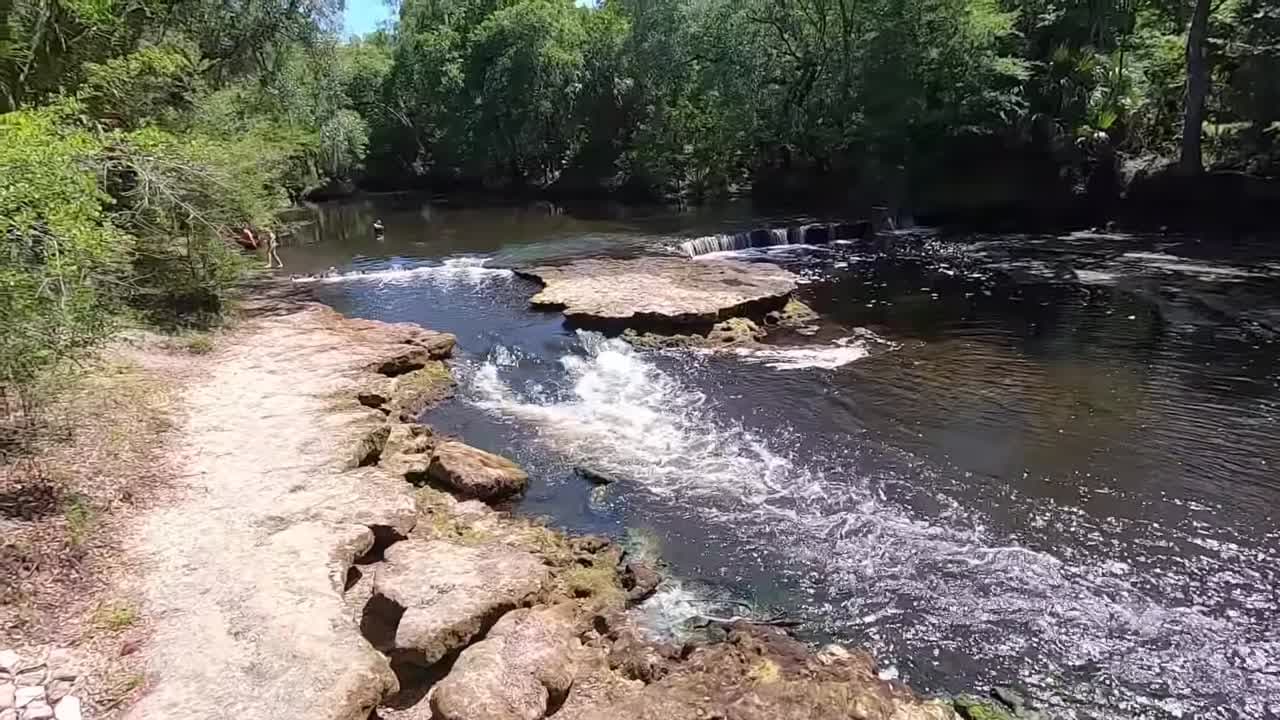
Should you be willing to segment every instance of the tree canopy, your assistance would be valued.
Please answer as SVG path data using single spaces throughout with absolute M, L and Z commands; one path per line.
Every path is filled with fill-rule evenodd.
M 1186 155 L 1189 171 L 1201 169 L 1200 139 L 1212 164 L 1270 173 L 1280 113 L 1276 9 L 1257 0 L 1126 0 L 1082 3 L 1056 0 L 607 0 L 587 9 L 567 0 L 402 0 L 397 22 L 375 40 L 352 43 L 353 52 L 381 52 L 361 91 L 371 134 L 368 162 L 374 182 L 470 182 L 493 186 L 635 189 L 652 195 L 697 197 L 735 191 L 775 170 L 883 177 L 896 167 L 909 174 L 952 144 L 981 140 L 1041 149 L 1072 174 L 1101 154 L 1170 162 Z M 373 101 L 374 73 L 380 73 L 381 101 Z
M 181 308 L 184 315 L 214 312 L 243 263 L 228 241 L 243 227 L 271 225 L 274 211 L 311 192 L 351 186 L 626 192 L 653 198 L 701 199 L 741 192 L 782 189 L 797 176 L 827 188 L 857 184 L 901 196 L 924 174 L 943 174 L 949 157 L 967 174 L 1002 157 L 1034 157 L 1045 178 L 1089 192 L 1125 162 L 1177 165 L 1191 175 L 1210 167 L 1275 175 L 1280 152 L 1280 9 L 1267 0 L 602 0 L 587 8 L 568 0 L 400 0 L 391 25 L 359 39 L 338 36 L 339 0 L 0 0 L 0 326 L 0 384 L 20 379 L 107 332 L 119 313 Z
M 214 317 L 246 263 L 231 241 L 244 227 L 271 227 L 275 212 L 311 188 L 360 172 L 370 132 L 348 91 L 351 73 L 340 59 L 349 52 L 333 33 L 340 5 L 292 0 L 0 0 L 0 297 L 0 391 L 29 380 L 46 367 L 89 348 L 131 314 L 187 324 Z

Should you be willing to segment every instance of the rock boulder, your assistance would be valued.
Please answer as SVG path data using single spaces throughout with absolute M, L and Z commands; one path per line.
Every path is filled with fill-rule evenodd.
M 450 357 L 456 344 L 456 337 L 451 334 L 415 329 L 408 332 L 401 348 L 374 363 L 369 368 L 384 376 L 395 377 L 424 368 L 430 363 Z
M 439 540 L 428 541 L 411 539 L 393 545 L 386 550 L 384 563 L 376 570 L 373 589 L 375 594 L 404 610 L 394 636 L 394 653 L 408 661 L 429 666 L 470 642 L 503 614 L 532 600 L 548 581 L 548 570 L 538 558 L 527 552 L 496 543 L 476 546 L 467 546 Z
M 489 502 L 497 501 L 522 493 L 527 485 L 528 475 L 518 466 L 506 458 L 453 441 L 438 444 L 435 448 L 427 473 L 429 479 L 442 485 L 460 495 Z
M 436 685 L 431 702 L 435 717 L 446 720 L 537 720 L 563 702 L 573 682 L 580 645 L 576 638 L 572 621 L 572 608 L 562 606 L 558 608 L 519 609 L 504 615 L 482 641 L 464 650 L 446 678 Z
M 697 260 L 676 258 L 651 257 L 632 259 L 595 259 L 578 261 L 564 265 L 523 270 L 519 273 L 543 283 L 545 288 L 531 299 L 532 305 L 562 308 L 569 320 L 579 324 L 634 328 L 686 326 L 708 326 L 723 319 L 780 308 L 797 285 L 795 275 L 775 265 L 724 260 Z

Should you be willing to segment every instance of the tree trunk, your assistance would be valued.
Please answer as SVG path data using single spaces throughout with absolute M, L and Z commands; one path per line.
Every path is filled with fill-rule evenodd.
M 1185 105 L 1181 147 L 1180 168 L 1184 174 L 1195 175 L 1203 172 L 1202 142 L 1202 130 L 1204 118 L 1205 100 L 1210 86 L 1205 54 L 1211 0 L 1196 0 L 1195 6 L 1188 33 L 1186 49 L 1186 65 L 1187 73 Z

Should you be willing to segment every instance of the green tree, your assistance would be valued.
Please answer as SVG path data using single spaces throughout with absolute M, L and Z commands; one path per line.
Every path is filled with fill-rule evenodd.
M 552 182 L 576 148 L 575 106 L 583 84 L 585 34 L 581 23 L 582 13 L 567 0 L 521 0 L 492 14 L 476 30 L 467 57 L 467 89 L 474 111 L 470 131 L 477 146 L 470 159 L 519 184 L 528 181 L 543 185 Z
M 1210 70 L 1206 62 L 1206 50 L 1210 12 L 1210 0 L 1195 0 L 1187 36 L 1186 51 L 1186 91 L 1179 165 L 1184 174 L 1195 175 L 1203 172 L 1202 140 L 1206 99 L 1208 95 Z
M 98 158 L 103 146 L 90 132 L 64 129 L 65 108 L 0 114 L 0 262 L 0 385 L 24 384 L 49 364 L 71 357 L 96 343 L 113 328 L 111 312 L 127 294 L 123 283 L 131 257 L 129 238 L 111 222 L 108 212 L 110 199 L 97 181 Z
M 95 120 L 128 129 L 135 129 L 152 122 L 171 122 L 193 108 L 198 84 L 197 65 L 185 49 L 172 46 L 146 46 L 130 54 L 112 58 L 103 63 L 90 63 L 85 66 L 85 80 L 78 95 L 85 108 Z

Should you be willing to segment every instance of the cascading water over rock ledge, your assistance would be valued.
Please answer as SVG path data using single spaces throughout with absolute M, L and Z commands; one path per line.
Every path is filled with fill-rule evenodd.
M 858 239 L 866 236 L 870 228 L 869 222 L 835 224 L 815 223 L 778 228 L 766 228 L 736 233 L 725 233 L 703 236 L 682 242 L 678 247 L 679 251 L 686 256 L 693 257 L 719 252 L 727 252 L 755 248 L 805 244 L 809 245 L 824 244 L 832 241 Z

